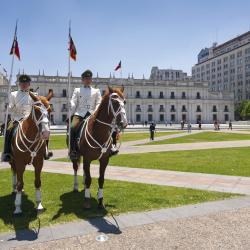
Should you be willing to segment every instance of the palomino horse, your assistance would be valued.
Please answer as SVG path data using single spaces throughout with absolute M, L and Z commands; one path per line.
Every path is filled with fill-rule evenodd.
M 112 133 L 116 128 L 117 126 L 124 128 L 127 126 L 127 121 L 125 107 L 125 101 L 123 93 L 124 88 L 113 88 L 109 87 L 105 94 L 99 107 L 95 113 L 86 120 L 81 130 L 80 137 L 78 142 L 79 154 L 79 160 L 73 161 L 74 175 L 74 191 L 78 191 L 78 185 L 77 172 L 80 162 L 80 156 L 83 156 L 83 167 L 84 173 L 83 177 L 84 191 L 84 208 L 91 208 L 90 191 L 91 180 L 90 169 L 90 163 L 94 160 L 98 159 L 100 164 L 98 181 L 99 185 L 98 194 L 98 208 L 104 208 L 103 201 L 103 190 L 105 170 L 108 164 L 112 142 Z
M 30 115 L 25 119 L 19 122 L 16 132 L 12 139 L 11 146 L 12 147 L 11 160 L 10 162 L 13 175 L 13 191 L 16 192 L 15 204 L 15 208 L 14 215 L 18 215 L 22 213 L 21 207 L 22 195 L 22 190 L 24 185 L 23 178 L 24 171 L 27 164 L 33 164 L 35 171 L 35 184 L 36 192 L 37 210 L 38 212 L 43 210 L 43 207 L 41 203 L 41 193 L 40 189 L 41 185 L 41 180 L 40 176 L 43 165 L 44 157 L 46 150 L 46 140 L 48 140 L 50 135 L 48 114 L 51 110 L 50 109 L 49 101 L 52 97 L 53 93 L 49 91 L 47 98 L 40 96 L 36 96 L 30 92 L 29 94 L 34 101 Z

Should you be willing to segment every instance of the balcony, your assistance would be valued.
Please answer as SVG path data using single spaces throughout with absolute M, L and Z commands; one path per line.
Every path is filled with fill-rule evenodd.
M 175 108 L 171 108 L 170 111 L 171 112 L 176 112 L 176 109 Z
M 153 112 L 153 109 L 152 108 L 148 108 L 147 112 Z

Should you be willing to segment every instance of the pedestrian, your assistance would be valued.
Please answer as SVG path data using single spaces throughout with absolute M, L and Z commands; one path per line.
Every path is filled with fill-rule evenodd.
M 154 139 L 155 127 L 154 123 L 151 123 L 149 130 L 150 128 L 150 140 L 153 141 Z
M 232 121 L 230 119 L 229 124 L 229 129 L 232 130 Z

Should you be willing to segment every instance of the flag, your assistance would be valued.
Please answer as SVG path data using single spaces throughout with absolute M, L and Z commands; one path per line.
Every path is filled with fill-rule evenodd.
M 118 65 L 115 67 L 115 71 L 116 71 L 121 68 L 121 60 Z
M 20 53 L 17 39 L 16 34 L 15 34 L 14 38 L 10 52 L 10 55 L 14 54 L 20 61 Z
M 76 61 L 76 57 L 77 53 L 75 45 L 72 38 L 70 34 L 69 35 L 69 45 L 70 57 L 74 60 Z

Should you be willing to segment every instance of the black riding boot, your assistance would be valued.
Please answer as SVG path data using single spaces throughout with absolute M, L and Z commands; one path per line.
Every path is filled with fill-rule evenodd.
M 7 130 L 6 133 L 6 135 L 4 145 L 4 149 L 1 157 L 1 161 L 4 162 L 10 162 L 11 158 L 11 136 L 12 132 Z

